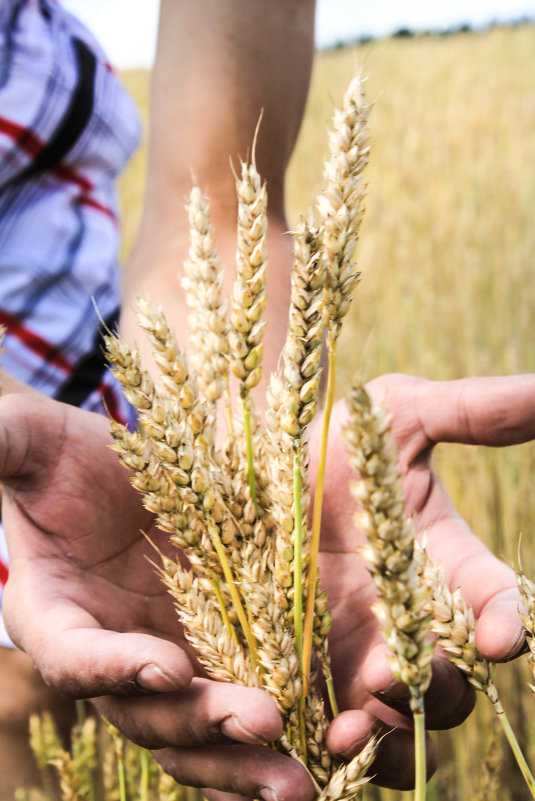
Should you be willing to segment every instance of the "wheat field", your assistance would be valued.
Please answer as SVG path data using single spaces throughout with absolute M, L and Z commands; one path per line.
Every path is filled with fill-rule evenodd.
M 306 207 L 320 184 L 328 121 L 354 71 L 360 67 L 368 77 L 367 97 L 375 103 L 371 118 L 372 155 L 367 174 L 369 187 L 366 216 L 356 259 L 363 276 L 342 336 L 339 393 L 345 393 L 355 372 L 368 379 L 387 371 L 400 371 L 438 379 L 535 371 L 531 320 L 535 306 L 535 285 L 530 272 L 535 250 L 535 27 L 528 25 L 449 36 L 383 40 L 321 54 L 317 57 L 305 121 L 288 176 L 288 204 L 291 221 Z M 512 565 L 516 562 L 519 533 L 523 534 L 523 562 L 528 575 L 535 576 L 535 510 L 530 502 L 530 480 L 535 468 L 535 446 L 531 444 L 500 451 L 440 445 L 436 457 L 436 466 L 457 507 L 485 542 Z M 442 764 L 429 789 L 430 801 L 493 797 L 480 795 L 482 763 L 495 724 L 482 698 L 470 720 L 453 733 L 436 736 Z M 532 722 L 535 702 L 526 686 L 530 673 L 523 663 L 497 669 L 497 681 L 509 716 L 531 763 L 535 765 L 535 739 Z M 123 257 L 128 254 L 139 221 L 146 156 L 143 146 L 129 167 L 122 184 L 124 227 Z M 500 799 L 524 800 L 527 794 L 503 744 Z M 148 103 L 148 73 L 134 72 L 123 75 L 146 120 Z M 368 788 L 367 801 L 395 801 L 411 794 Z

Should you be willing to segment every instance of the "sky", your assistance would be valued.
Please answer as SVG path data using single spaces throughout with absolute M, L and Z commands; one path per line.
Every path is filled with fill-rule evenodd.
M 318 47 L 326 47 L 339 42 L 352 40 L 361 35 L 368 34 L 376 36 L 388 34 L 401 27 L 408 27 L 415 30 L 438 29 L 468 23 L 475 27 L 483 26 L 493 20 L 506 21 L 524 16 L 535 18 L 535 0 L 449 0 L 445 2 L 432 2 L 425 0 L 317 0 L 316 39 Z M 153 60 L 156 38 L 158 7 L 158 0 L 62 0 L 64 6 L 73 12 L 92 30 L 106 50 L 111 62 L 120 69 L 150 66 Z

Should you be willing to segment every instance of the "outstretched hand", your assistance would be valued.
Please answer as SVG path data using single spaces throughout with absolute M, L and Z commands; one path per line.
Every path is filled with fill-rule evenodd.
M 535 438 L 535 376 L 469 379 L 447 382 L 437 382 L 396 374 L 379 377 L 367 386 L 374 403 L 384 403 L 392 416 L 392 428 L 404 481 L 407 515 L 413 515 L 417 533 L 426 533 L 427 549 L 433 560 L 443 564 L 450 588 L 460 587 L 477 620 L 476 645 L 487 659 L 497 661 L 516 655 L 523 643 L 523 628 L 518 612 L 518 597 L 514 572 L 491 554 L 456 511 L 431 464 L 433 448 L 440 441 L 492 446 L 512 445 Z M 413 780 L 412 739 L 408 688 L 393 679 L 386 658 L 387 651 L 368 605 L 375 599 L 375 589 L 356 550 L 364 541 L 352 522 L 355 504 L 348 490 L 349 473 L 341 430 L 348 417 L 343 403 L 336 405 L 331 430 L 323 513 L 320 571 L 333 613 L 333 628 L 329 644 L 340 707 L 345 711 L 331 724 L 329 748 L 348 757 L 356 754 L 371 731 L 390 731 L 381 741 L 379 754 L 373 769 L 380 784 L 409 787 Z M 436 656 L 433 665 L 433 680 L 425 698 L 428 728 L 448 728 L 462 722 L 474 705 L 474 693 L 460 672 L 447 659 Z M 429 772 L 434 769 L 435 755 L 430 740 L 428 744 Z M 318 453 L 312 440 L 311 455 Z M 348 749 L 348 738 L 355 744 Z
M 197 665 L 184 640 L 169 597 L 149 561 L 155 554 L 139 530 L 147 531 L 162 550 L 167 536 L 157 530 L 111 449 L 106 419 L 38 397 L 8 396 L 0 400 L 0 476 L 4 484 L 3 519 L 9 543 L 11 564 L 4 609 L 11 636 L 33 659 L 49 684 L 76 697 L 99 697 L 98 708 L 132 740 L 156 750 L 159 759 L 178 781 L 247 796 L 310 801 L 315 793 L 302 765 L 261 745 L 281 734 L 281 721 L 273 700 L 259 690 L 212 682 L 200 677 Z M 393 428 L 406 481 L 407 512 L 415 514 L 418 531 L 427 530 L 430 554 L 444 563 L 450 584 L 461 585 L 478 618 L 478 647 L 488 658 L 505 658 L 520 647 L 522 633 L 513 574 L 484 548 L 452 506 L 430 465 L 432 446 L 440 440 L 499 445 L 513 444 L 535 437 L 535 377 L 473 380 L 440 384 L 403 376 L 385 376 L 368 385 L 374 399 L 385 400 L 393 416 Z M 322 534 L 321 571 L 333 612 L 333 628 L 330 645 L 338 699 L 343 711 L 333 723 L 328 738 L 332 752 L 348 757 L 359 750 L 373 731 L 395 728 L 381 743 L 381 750 L 373 769 L 380 783 L 401 787 L 411 784 L 412 737 L 404 687 L 393 681 L 369 603 L 375 590 L 357 551 L 359 539 L 352 522 L 354 503 L 347 492 L 349 473 L 340 432 L 344 409 L 340 406 L 333 422 Z M 461 674 L 444 659 L 438 659 L 428 698 L 429 727 L 455 726 L 472 710 L 473 695 Z
M 153 518 L 143 507 L 115 453 L 109 449 L 108 422 L 102 417 L 37 396 L 9 395 L 0 400 L 0 476 L 4 486 L 2 512 L 10 553 L 10 575 L 4 598 L 3 610 L 11 637 L 30 656 L 49 685 L 75 697 L 96 697 L 96 707 L 130 739 L 155 751 L 161 763 L 183 784 L 217 788 L 249 796 L 310 801 L 314 794 L 308 775 L 296 761 L 267 749 L 260 744 L 280 737 L 282 725 L 274 700 L 260 690 L 210 681 L 197 675 L 200 671 L 183 637 L 171 600 L 150 561 L 157 555 L 140 531 L 146 531 L 162 551 L 168 536 L 152 527 Z

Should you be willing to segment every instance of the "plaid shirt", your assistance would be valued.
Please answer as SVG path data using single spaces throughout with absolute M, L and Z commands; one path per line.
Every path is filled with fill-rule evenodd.
M 104 54 L 90 33 L 54 0 L 0 0 L 0 321 L 7 329 L 2 365 L 3 370 L 47 395 L 95 411 L 108 411 L 117 418 L 130 421 L 131 413 L 104 363 L 99 342 L 99 322 L 93 302 L 110 327 L 116 323 L 119 311 L 120 274 L 117 258 L 118 240 L 116 178 L 138 143 L 140 130 L 135 107 L 114 74 Z M 0 591 L 7 578 L 7 557 L 4 543 L 0 542 Z M 0 645 L 4 636 L 0 620 Z

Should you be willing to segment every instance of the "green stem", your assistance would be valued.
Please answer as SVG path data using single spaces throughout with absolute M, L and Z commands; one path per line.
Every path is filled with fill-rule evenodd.
M 83 736 L 83 730 L 87 719 L 86 708 L 86 702 L 82 699 L 77 699 L 75 703 L 76 707 L 77 723 L 80 738 Z M 86 777 L 89 801 L 93 801 L 96 797 L 95 778 L 95 771 L 89 766 L 84 767 L 84 773 L 86 773 Z
M 294 588 L 294 624 L 300 675 L 303 679 L 303 627 L 302 578 L 303 532 L 301 493 L 301 453 L 300 444 L 297 439 L 294 443 L 293 474 L 294 528 L 294 574 L 293 578 Z M 301 744 L 301 750 L 305 763 L 307 759 L 307 746 L 305 716 L 305 705 L 306 693 L 302 690 L 299 700 L 298 707 L 299 724 Z
M 254 466 L 253 446 L 252 437 L 250 412 L 247 407 L 248 393 L 243 398 L 243 408 L 246 452 L 248 475 L 248 482 L 252 499 L 255 507 L 256 516 L 258 516 L 258 507 L 256 489 L 256 484 Z
M 414 801 L 425 801 L 426 795 L 426 741 L 425 720 L 424 703 L 423 696 L 413 696 L 413 701 L 417 701 L 417 709 L 413 711 L 414 733 L 415 765 L 415 788 Z
M 216 527 L 212 520 L 208 519 L 207 522 L 208 528 L 224 574 L 232 601 L 249 648 L 249 655 L 253 670 L 257 669 L 259 664 L 257 652 L 256 643 L 250 628 L 248 617 L 236 586 L 232 572 Z
M 117 763 L 119 786 L 119 801 L 127 801 L 126 780 L 126 775 L 124 757 L 124 742 L 121 735 L 118 734 L 114 736 Z
M 149 797 L 149 780 L 150 776 L 149 765 L 149 752 L 145 749 L 141 749 L 140 758 L 141 767 L 140 788 L 140 801 L 148 801 Z
M 334 683 L 330 666 L 327 656 L 325 653 L 325 658 L 322 658 L 322 666 L 327 689 L 328 696 L 333 718 L 337 716 L 339 712 L 339 710 L 335 694 Z
M 300 445 L 296 441 L 293 462 L 293 483 L 294 507 L 294 624 L 300 671 L 303 671 L 303 622 L 302 583 L 302 561 L 303 537 L 301 491 L 301 482 Z
M 335 395 L 336 341 L 332 341 L 328 354 L 328 378 L 325 407 L 324 411 L 314 498 L 309 567 L 303 641 L 303 693 L 307 695 L 310 676 L 316 588 L 323 498 L 325 477 L 329 426 Z
M 85 701 L 82 699 L 77 699 L 75 703 L 76 709 L 77 723 L 80 729 L 81 730 L 84 725 L 86 720 L 86 716 Z
M 504 710 L 499 700 L 494 701 L 490 700 L 492 704 L 504 731 L 506 737 L 522 774 L 532 796 L 535 800 L 535 781 L 533 776 L 524 756 L 517 739 L 511 726 Z
M 212 579 L 211 581 L 220 609 L 222 620 L 230 636 L 234 641 L 237 646 L 239 643 L 238 636 L 230 621 L 221 590 L 216 580 Z

